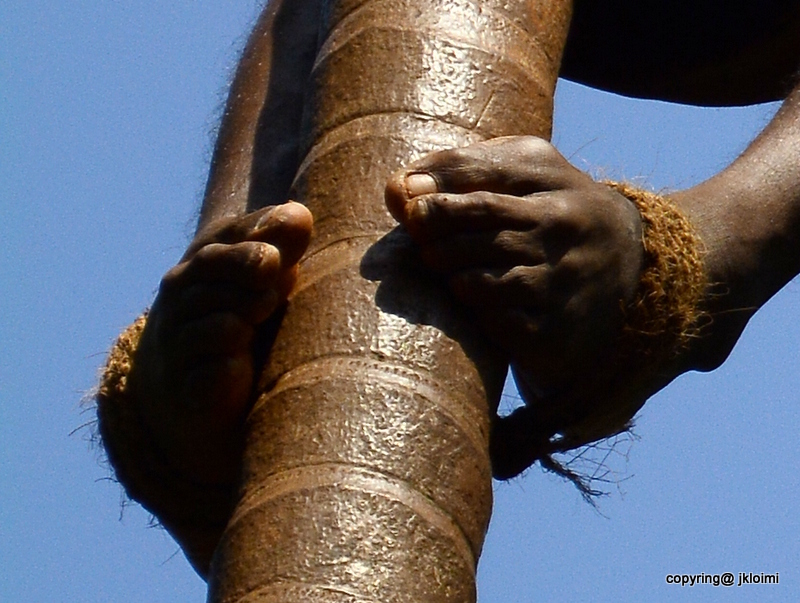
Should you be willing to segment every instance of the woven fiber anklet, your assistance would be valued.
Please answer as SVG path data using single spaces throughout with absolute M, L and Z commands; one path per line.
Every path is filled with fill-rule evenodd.
M 701 306 L 707 283 L 702 257 L 703 245 L 688 219 L 667 197 L 636 188 L 626 183 L 605 182 L 635 204 L 641 216 L 644 257 L 639 287 L 635 298 L 625 309 L 626 319 L 625 330 L 629 338 L 638 339 L 638 346 L 633 340 L 625 343 L 634 344 L 635 352 L 654 360 L 665 360 L 673 358 L 687 348 L 691 340 L 699 335 L 701 319 L 704 315 Z
M 544 467 L 572 481 L 588 501 L 600 492 L 591 487 L 592 478 L 553 458 L 554 453 L 565 453 L 617 435 L 630 430 L 633 418 L 653 392 L 653 383 L 668 383 L 668 365 L 687 349 L 693 339 L 699 336 L 705 314 L 702 308 L 707 282 L 702 260 L 703 245 L 687 217 L 666 197 L 622 183 L 608 181 L 603 182 L 630 200 L 638 210 L 641 218 L 643 255 L 639 284 L 632 301 L 622 307 L 625 323 L 616 345 L 617 352 L 609 357 L 606 391 L 599 397 L 604 403 L 586 404 L 582 415 L 574 415 L 547 441 L 541 442 L 539 460 Z
M 549 453 L 565 452 L 621 433 L 629 429 L 633 418 L 652 391 L 647 392 L 649 384 L 659 380 L 667 365 L 679 356 L 700 333 L 704 314 L 702 304 L 707 283 L 702 260 L 703 245 L 686 216 L 666 197 L 622 183 L 604 182 L 630 200 L 639 211 L 642 225 L 643 260 L 638 288 L 631 302 L 623 306 L 624 325 L 616 344 L 616 352 L 608 357 L 606 392 L 600 398 L 605 400 L 604 404 L 586 404 L 582 415 L 573 415 L 559 430 L 560 436 L 550 440 Z

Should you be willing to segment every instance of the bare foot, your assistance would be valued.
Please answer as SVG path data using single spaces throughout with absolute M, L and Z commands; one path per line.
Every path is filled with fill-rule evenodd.
M 419 244 L 424 263 L 446 279 L 455 298 L 474 311 L 475 320 L 487 335 L 508 357 L 528 408 L 498 423 L 493 439 L 493 460 L 497 476 L 510 477 L 527 467 L 544 449 L 552 435 L 616 400 L 605 400 L 600 392 L 607 392 L 616 347 L 625 319 L 623 308 L 636 295 L 643 258 L 640 213 L 629 199 L 572 166 L 551 144 L 539 138 L 522 136 L 501 138 L 429 155 L 393 176 L 386 189 L 387 208 Z M 519 448 L 528 448 L 522 461 Z
M 312 228 L 312 216 L 305 207 L 295 202 L 266 208 L 237 219 L 228 219 L 211 224 L 194 239 L 181 261 L 164 276 L 141 337 L 128 383 L 128 393 L 159 451 L 177 471 L 196 483 L 227 484 L 236 475 L 241 448 L 241 425 L 251 402 L 254 383 L 254 339 L 258 328 L 265 323 L 286 300 L 295 283 L 297 264 L 308 244 Z

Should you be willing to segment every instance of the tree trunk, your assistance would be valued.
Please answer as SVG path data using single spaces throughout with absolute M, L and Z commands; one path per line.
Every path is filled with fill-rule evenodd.
M 332 0 L 320 16 L 320 47 L 307 94 L 304 136 L 306 155 L 294 182 L 295 196 L 315 214 L 315 235 L 301 267 L 300 279 L 262 376 L 262 393 L 249 419 L 240 499 L 214 557 L 208 599 L 216 603 L 270 601 L 467 603 L 475 600 L 475 572 L 491 510 L 491 474 L 488 447 L 490 417 L 495 411 L 506 369 L 460 309 L 453 306 L 438 280 L 422 271 L 412 244 L 383 208 L 383 187 L 390 173 L 428 152 L 509 134 L 534 134 L 549 138 L 554 88 L 571 9 L 570 0 L 366 0 Z

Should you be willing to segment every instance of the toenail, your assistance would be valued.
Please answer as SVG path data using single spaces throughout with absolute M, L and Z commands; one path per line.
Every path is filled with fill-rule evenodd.
M 408 197 L 413 197 L 427 194 L 436 193 L 438 189 L 435 179 L 431 175 L 424 173 L 415 173 L 407 176 L 405 180 L 405 186 Z

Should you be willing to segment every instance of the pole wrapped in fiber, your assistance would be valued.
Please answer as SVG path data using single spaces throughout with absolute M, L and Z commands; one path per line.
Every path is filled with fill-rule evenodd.
M 250 416 L 239 502 L 214 557 L 208 599 L 216 603 L 291 602 L 475 602 L 475 570 L 491 511 L 491 470 L 488 450 L 489 428 L 506 372 L 506 361 L 495 356 L 463 311 L 452 304 L 439 279 L 423 271 L 412 242 L 390 217 L 382 200 L 388 175 L 426 153 L 504 135 L 533 134 L 549 138 L 554 88 L 571 9 L 570 1 L 370 0 L 331 0 L 320 14 L 320 46 L 307 93 L 303 136 L 305 155 L 294 182 L 294 198 L 308 205 L 315 218 L 315 235 L 300 268 L 300 279 L 262 375 L 262 392 Z

